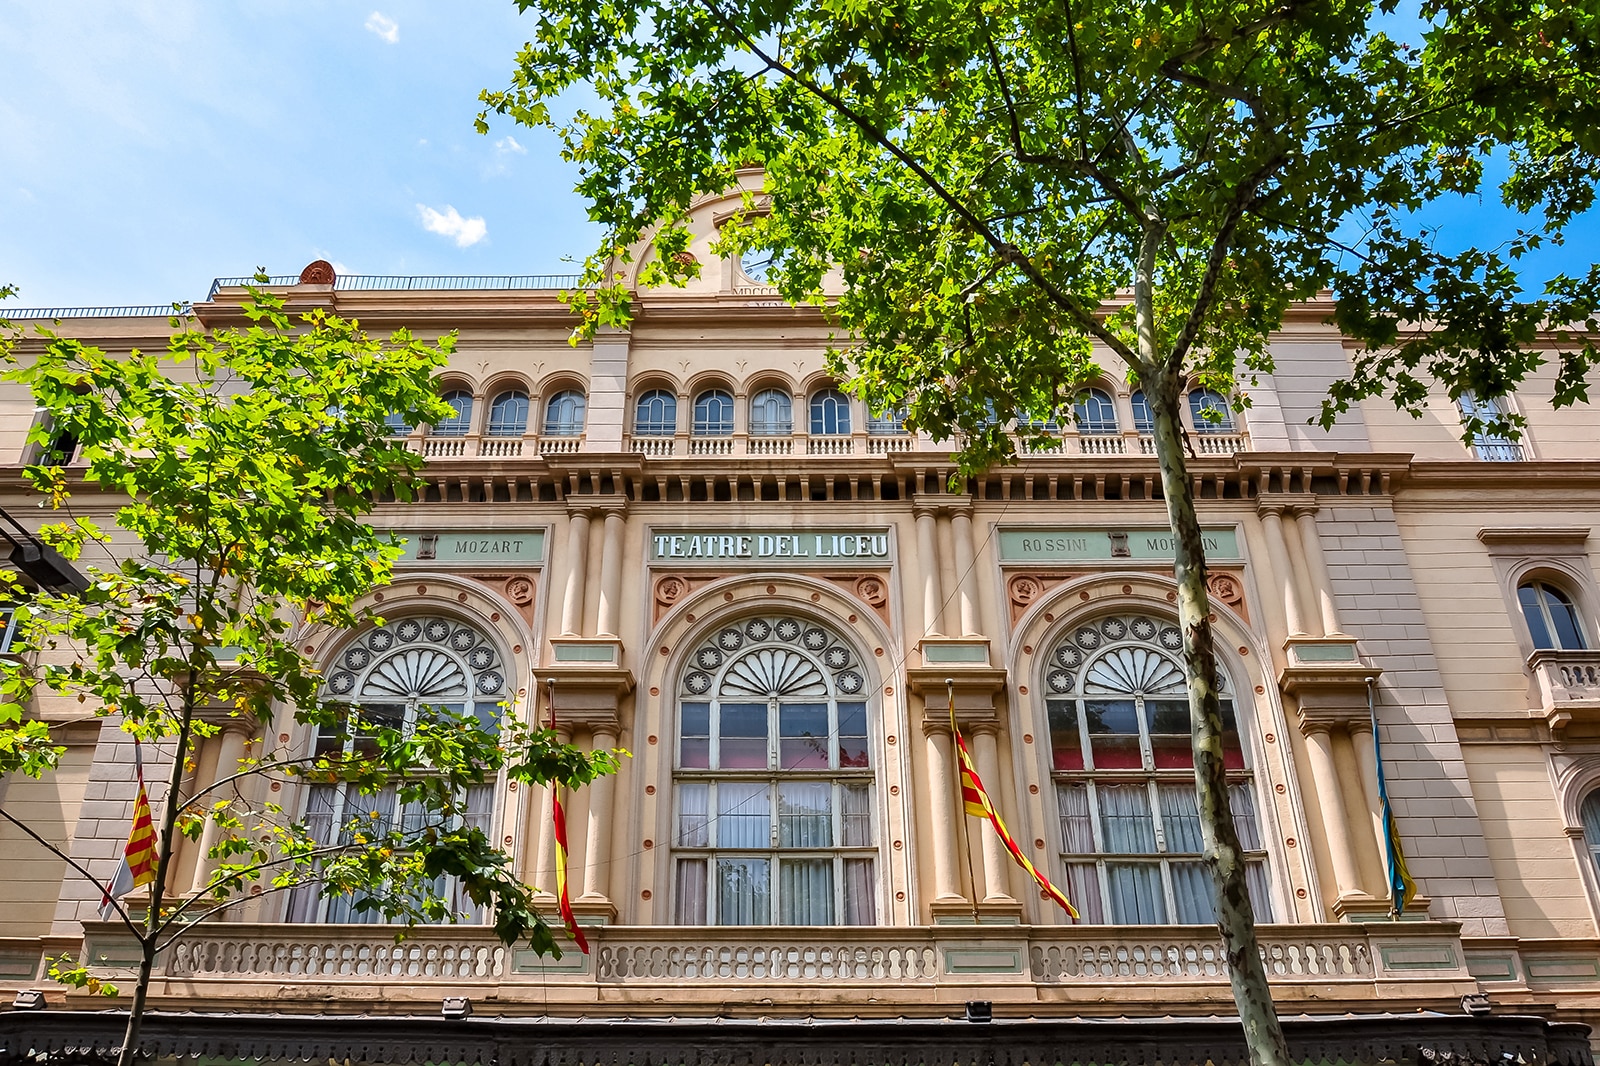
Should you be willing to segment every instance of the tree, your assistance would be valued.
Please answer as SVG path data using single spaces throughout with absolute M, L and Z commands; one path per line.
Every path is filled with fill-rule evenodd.
M 761 166 L 765 185 L 721 231 L 720 252 L 770 251 L 769 280 L 787 300 L 819 304 L 839 330 L 834 361 L 875 409 L 908 408 L 908 424 L 961 440 L 965 470 L 1013 458 L 1016 444 L 992 413 L 1016 411 L 1024 442 L 1093 376 L 1096 351 L 1111 351 L 1131 369 L 1148 401 L 1172 531 L 1203 838 L 1237 1005 L 1257 1064 L 1288 1061 L 1261 962 L 1226 790 L 1203 549 L 1186 467 L 1178 404 L 1190 384 L 1238 397 L 1236 379 L 1272 369 L 1268 340 L 1291 304 L 1332 288 L 1341 329 L 1364 346 L 1321 414 L 1325 425 L 1358 399 L 1385 393 L 1416 415 L 1432 378 L 1456 396 L 1500 397 L 1551 356 L 1559 361 L 1557 404 L 1585 399 L 1600 273 L 1553 278 L 1529 296 L 1517 261 L 1564 232 L 1593 202 L 1600 147 L 1600 17 L 1593 6 L 1522 0 L 1425 0 L 1420 11 L 1346 0 L 1206 0 L 1202 3 L 984 0 L 970 4 L 863 3 L 858 0 L 654 0 L 618 5 L 566 0 L 517 0 L 533 24 L 508 89 L 483 93 L 480 132 L 493 112 L 557 132 L 605 236 L 571 302 L 587 333 L 628 319 L 624 265 L 647 237 L 652 253 L 637 274 L 640 287 L 680 282 L 696 273 L 684 221 L 696 197 L 737 188 L 740 167 Z M 1441 200 L 1483 192 L 1487 162 L 1510 169 L 1497 192 L 1526 222 L 1493 248 L 1443 249 L 1414 213 Z M 580 86 L 589 105 L 558 118 L 562 94 Z
M 366 621 L 356 601 L 388 580 L 401 546 L 365 522 L 375 499 L 413 500 L 422 460 L 390 436 L 384 420 L 395 413 L 414 425 L 454 413 L 438 397 L 433 376 L 453 351 L 453 335 L 431 346 L 400 330 L 385 342 L 368 337 L 356 324 L 315 309 L 292 325 L 280 300 L 253 290 L 244 329 L 176 329 L 165 353 L 120 357 L 45 331 L 38 353 L 7 352 L 7 379 L 30 387 L 45 416 L 30 437 L 52 464 L 27 467 L 26 478 L 65 519 L 40 531 L 45 542 L 72 561 L 93 553 L 85 592 L 23 588 L 9 575 L 22 655 L 0 664 L 0 773 L 47 774 L 61 754 L 37 708 L 47 701 L 76 700 L 150 749 L 166 790 L 155 795 L 155 870 L 145 913 L 114 906 L 141 953 L 120 1062 L 134 1061 L 155 956 L 196 925 L 245 899 L 304 886 L 402 924 L 462 919 L 440 888 L 449 878 L 474 909 L 492 908 L 495 933 L 509 945 L 525 937 L 539 952 L 560 952 L 508 857 L 466 815 L 464 794 L 504 770 L 513 781 L 577 785 L 616 768 L 610 752 L 584 753 L 506 714 L 497 722 L 445 707 L 425 708 L 411 724 L 332 696 L 304 641 L 315 633 L 319 644 Z M 232 717 L 276 734 L 288 718 L 314 728 L 320 743 L 309 756 L 272 745 L 218 769 L 217 782 L 186 795 L 183 782 L 201 744 Z M 284 806 L 252 800 L 244 782 L 265 777 L 287 783 L 337 784 L 363 801 L 338 826 L 319 832 Z M 113 552 L 109 535 L 71 508 L 79 476 L 84 486 L 117 495 L 116 525 L 138 541 L 137 554 Z M 179 834 L 201 843 L 214 872 L 198 892 L 178 891 L 171 881 Z M 54 972 L 68 983 L 108 991 L 81 960 L 57 963 Z M 82 470 L 53 455 L 63 438 L 74 443 Z M 105 888 L 71 857 L 51 848 L 79 874 Z

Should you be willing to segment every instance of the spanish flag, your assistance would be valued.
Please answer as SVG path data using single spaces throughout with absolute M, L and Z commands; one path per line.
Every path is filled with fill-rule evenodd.
M 109 920 L 116 911 L 112 901 L 124 897 L 136 888 L 153 882 L 157 863 L 155 834 L 142 770 L 142 749 L 136 736 L 134 742 L 136 775 L 138 784 L 133 822 L 120 865 L 103 897 L 99 912 L 102 920 Z
M 1023 853 L 1008 831 L 991 801 L 975 769 L 971 756 L 959 731 L 952 723 L 960 766 L 962 800 L 966 813 L 974 817 L 987 819 L 1016 863 L 1027 872 L 1045 893 L 1062 907 L 1076 921 L 1079 915 L 1065 894 L 1048 880 Z
M 559 786 L 553 785 L 553 826 L 555 845 L 556 874 L 560 916 L 568 932 L 582 953 L 589 954 L 589 947 L 582 931 L 577 922 L 569 899 L 568 876 L 568 848 L 565 817 L 560 797 Z

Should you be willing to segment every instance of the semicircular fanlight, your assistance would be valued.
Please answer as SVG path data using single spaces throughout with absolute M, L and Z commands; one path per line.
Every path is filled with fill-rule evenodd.
M 419 699 L 465 696 L 469 690 L 466 674 L 456 660 L 441 652 L 430 648 L 410 648 L 397 653 L 377 664 L 369 674 L 363 687 L 363 696 L 387 696 L 411 699 Z
M 719 691 L 721 697 L 756 697 L 827 696 L 827 687 L 822 673 L 809 658 L 783 648 L 767 648 L 752 652 L 740 658 L 728 668 Z
M 1092 663 L 1084 674 L 1083 689 L 1086 693 L 1107 694 L 1158 695 L 1184 692 L 1185 684 L 1182 672 L 1170 659 L 1152 650 L 1138 647 L 1120 647 L 1112 650 Z

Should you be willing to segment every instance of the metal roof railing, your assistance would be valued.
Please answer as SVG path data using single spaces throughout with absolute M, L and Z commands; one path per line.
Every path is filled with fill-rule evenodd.
M 334 288 L 338 291 L 348 291 L 549 290 L 576 288 L 581 280 L 581 274 L 559 274 L 454 276 L 336 275 Z M 207 300 L 213 300 L 222 288 L 259 284 L 254 277 L 220 277 L 213 281 Z M 268 287 L 294 286 L 300 282 L 298 276 L 272 276 L 264 284 Z
M 16 321 L 81 318 L 136 317 L 170 317 L 174 315 L 188 315 L 193 312 L 189 302 L 181 302 L 175 311 L 173 304 L 26 308 L 9 309 L 0 304 L 0 318 Z

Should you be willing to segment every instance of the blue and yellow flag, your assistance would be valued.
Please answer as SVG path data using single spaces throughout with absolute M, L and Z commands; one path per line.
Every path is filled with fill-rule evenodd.
M 1373 680 L 1369 678 L 1367 684 L 1377 778 L 1378 793 L 1384 837 L 1384 849 L 1387 883 L 1392 915 L 1399 918 L 1417 894 L 1417 886 L 1408 871 L 1397 826 L 1387 791 L 1379 728 L 1375 705 Z

